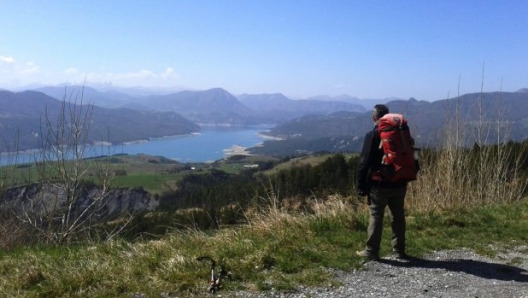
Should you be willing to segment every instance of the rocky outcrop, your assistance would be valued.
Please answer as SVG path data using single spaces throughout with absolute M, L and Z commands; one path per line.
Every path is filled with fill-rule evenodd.
M 76 190 L 75 201 L 76 210 L 81 211 L 93 205 L 94 202 L 100 204 L 100 209 L 99 216 L 114 216 L 126 213 L 134 213 L 146 210 L 152 210 L 157 207 L 158 201 L 153 198 L 151 194 L 142 189 L 118 188 L 114 188 L 105 192 L 95 185 L 85 185 Z M 60 185 L 44 184 L 33 184 L 12 188 L 5 190 L 0 193 L 0 207 L 3 209 L 9 208 L 17 213 L 31 211 L 32 213 L 43 215 L 57 209 L 66 207 L 67 198 L 66 191 Z

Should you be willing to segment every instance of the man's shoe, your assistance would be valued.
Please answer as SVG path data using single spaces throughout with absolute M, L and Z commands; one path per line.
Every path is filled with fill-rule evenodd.
M 400 260 L 410 260 L 411 258 L 411 256 L 410 256 L 403 252 L 404 253 L 400 253 L 396 252 L 396 258 Z
M 356 255 L 360 257 L 365 258 L 369 260 L 373 260 L 376 261 L 380 259 L 378 254 L 371 254 L 369 253 L 365 250 L 361 251 L 356 251 Z

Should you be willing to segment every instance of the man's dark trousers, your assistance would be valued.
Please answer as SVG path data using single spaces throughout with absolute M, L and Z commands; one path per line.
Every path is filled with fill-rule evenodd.
M 391 243 L 394 252 L 399 254 L 401 253 L 405 253 L 405 240 L 406 226 L 404 206 L 404 200 L 406 193 L 406 186 L 393 188 L 385 188 L 373 186 L 370 192 L 368 200 L 369 200 L 370 216 L 368 230 L 367 229 L 368 235 L 366 246 L 366 250 L 369 255 L 379 255 L 383 226 L 383 221 L 385 209 L 388 206 L 391 213 L 391 217 L 392 239 Z

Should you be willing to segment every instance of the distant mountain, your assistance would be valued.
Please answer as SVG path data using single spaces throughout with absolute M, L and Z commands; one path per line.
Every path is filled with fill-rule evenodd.
M 92 112 L 92 120 L 90 124 L 88 142 L 102 141 L 116 143 L 175 135 L 181 135 L 199 131 L 200 127 L 194 123 L 173 112 L 140 111 L 120 108 L 116 109 L 107 109 L 94 106 Z M 6 91 L 0 91 L 0 152 L 40 148 L 40 134 L 47 132 L 42 126 L 46 117 L 52 121 L 57 121 L 61 108 L 62 102 L 40 92 L 28 91 L 17 93 Z M 71 109 L 87 109 L 88 105 L 83 102 L 83 106 L 77 105 L 72 105 Z M 80 97 L 78 102 L 80 104 Z
M 137 98 L 153 95 L 163 95 L 170 94 L 186 90 L 181 88 L 175 87 L 143 87 L 139 86 L 133 87 L 125 87 L 115 86 L 109 83 L 107 84 L 92 84 L 88 85 L 93 88 L 102 92 L 116 92 L 128 95 Z
M 391 101 L 398 100 L 398 98 L 371 99 L 362 99 L 355 97 L 350 96 L 345 94 L 346 95 L 333 96 L 321 95 L 307 98 L 307 100 L 330 101 L 338 101 L 350 103 L 355 104 L 361 106 L 366 110 L 371 110 L 375 104 L 384 104 Z
M 144 95 L 136 97 L 114 90 L 109 89 L 103 93 L 95 89 L 87 86 L 70 86 L 68 87 L 44 87 L 35 89 L 57 99 L 62 99 L 67 92 L 67 97 L 73 96 L 74 97 L 82 92 L 86 103 L 88 101 L 96 106 L 107 108 L 124 108 L 145 111 L 170 111 L 175 112 L 187 118 L 187 119 L 205 124 L 245 124 L 246 120 L 245 116 L 253 113 L 250 109 L 239 103 L 237 99 L 228 92 L 220 88 L 217 88 L 204 91 L 181 91 L 176 93 L 162 94 L 156 94 Z M 138 94 L 149 90 L 134 89 L 126 91 Z
M 215 88 L 204 91 L 182 91 L 177 93 L 166 95 L 154 95 L 143 98 L 141 103 L 155 110 L 174 111 L 195 122 L 206 124 L 244 124 L 245 120 L 244 115 L 248 115 L 254 112 L 239 102 L 235 97 L 225 90 L 220 88 Z
M 462 139 L 467 145 L 471 145 L 477 141 L 478 129 L 481 133 L 483 143 L 494 143 L 498 139 L 520 141 L 528 138 L 528 92 L 491 92 L 467 94 L 453 99 L 447 99 L 433 102 L 419 101 L 415 99 L 389 101 L 387 105 L 391 112 L 402 113 L 408 119 L 410 127 L 419 147 L 436 146 L 452 131 L 445 127 L 448 124 L 455 125 L 460 122 L 459 128 Z M 276 126 L 266 133 L 272 136 L 282 138 L 284 141 L 266 141 L 263 147 L 256 148 L 251 152 L 270 153 L 279 149 L 290 148 L 289 155 L 297 151 L 312 151 L 308 148 L 303 148 L 301 144 L 309 144 L 306 140 L 310 140 L 310 148 L 326 148 L 323 143 L 328 142 L 329 136 L 336 143 L 348 143 L 347 151 L 359 151 L 362 143 L 354 140 L 361 140 L 366 132 L 371 129 L 373 125 L 370 111 L 362 113 L 342 112 L 320 116 L 308 116 L 297 118 Z M 320 147 L 315 146 L 319 141 Z
M 82 93 L 85 103 L 92 103 L 96 106 L 107 108 L 125 108 L 137 110 L 172 111 L 177 113 L 194 122 L 204 125 L 250 125 L 282 123 L 295 118 L 307 115 L 325 115 L 340 111 L 350 111 L 361 112 L 372 109 L 373 103 L 345 95 L 334 97 L 320 96 L 307 99 L 293 100 L 279 93 L 271 94 L 243 94 L 237 97 L 234 96 L 224 89 L 216 88 L 200 91 L 192 91 L 188 90 L 171 93 L 163 93 L 170 90 L 157 90 L 132 88 L 126 89 L 112 89 L 112 86 L 100 86 L 96 88 L 88 86 L 68 86 L 56 86 L 40 87 L 35 89 L 61 101 L 63 97 L 74 97 Z M 375 101 L 376 104 L 384 101 Z M 153 92 L 149 95 L 145 95 L 149 92 Z
M 335 101 L 350 102 L 354 103 L 362 100 L 362 99 L 344 94 L 342 95 L 335 96 L 323 95 L 319 95 L 306 98 L 305 99 L 309 100 L 328 101 Z
M 363 112 L 366 110 L 360 105 L 339 101 L 331 101 L 311 99 L 306 99 L 292 100 L 279 93 L 273 94 L 260 94 L 256 95 L 244 94 L 238 96 L 239 101 L 253 110 L 258 112 L 261 117 L 266 117 L 280 123 L 299 117 L 307 115 L 327 115 L 339 111 L 348 111 Z
M 269 130 L 268 134 L 284 139 L 303 138 L 307 138 L 312 139 L 317 138 L 343 136 L 355 136 L 359 133 L 363 133 L 372 125 L 367 121 L 363 121 L 369 119 L 365 113 L 344 111 L 326 115 L 310 115 L 301 117 L 281 124 Z
M 173 111 L 194 122 L 204 125 L 248 125 L 281 123 L 297 117 L 313 114 L 323 115 L 339 111 L 364 111 L 365 109 L 356 104 L 334 101 L 300 100 L 292 100 L 281 94 L 241 95 L 237 98 L 227 91 L 221 88 L 214 88 L 209 90 L 199 91 L 181 91 L 176 93 L 161 95 L 153 95 L 129 100 L 120 106 L 140 110 Z M 91 95 L 95 98 L 102 98 L 102 96 Z
M 366 110 L 363 107 L 359 105 L 342 101 L 333 101 L 309 99 L 305 99 L 293 100 L 288 98 L 282 94 L 278 93 L 274 94 L 264 94 L 254 95 L 244 94 L 237 97 L 241 103 L 256 111 L 262 112 L 265 111 L 285 111 L 307 115 L 308 114 L 326 114 L 338 111 L 351 111 L 362 112 Z
M 112 90 L 104 92 L 101 92 L 89 86 L 78 86 L 74 85 L 72 86 L 50 86 L 33 89 L 34 91 L 41 92 L 58 100 L 65 98 L 68 100 L 82 97 L 83 101 L 83 104 L 93 104 L 93 105 L 105 108 L 119 108 L 138 99 L 127 94 Z
M 293 101 L 280 93 L 276 93 L 272 94 L 258 94 L 254 95 L 248 94 L 244 94 L 237 96 L 238 100 L 243 104 L 255 111 L 277 111 L 279 110 L 292 111 L 292 107 L 289 103 Z

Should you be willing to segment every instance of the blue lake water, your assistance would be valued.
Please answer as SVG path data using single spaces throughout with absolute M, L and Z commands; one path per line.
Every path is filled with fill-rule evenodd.
M 137 142 L 129 144 L 106 146 L 98 146 L 90 147 L 85 157 L 91 157 L 100 155 L 127 154 L 131 155 L 142 154 L 146 154 L 156 156 L 162 156 L 182 162 L 208 162 L 217 160 L 226 156 L 228 150 L 236 146 L 247 147 L 253 147 L 263 142 L 265 138 L 258 134 L 269 129 L 266 127 L 261 127 L 239 128 L 204 128 L 199 134 L 193 135 L 178 136 L 152 140 L 145 142 Z M 18 153 L 16 156 L 3 154 L 0 158 L 0 165 L 25 163 L 35 161 L 35 154 L 27 153 Z

